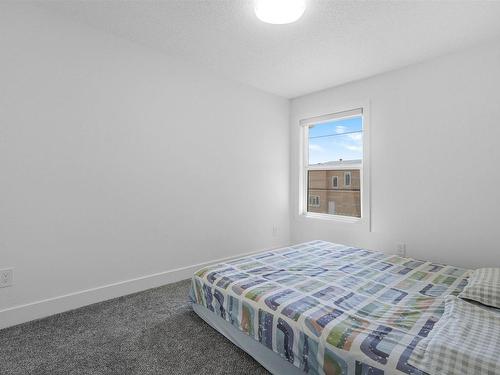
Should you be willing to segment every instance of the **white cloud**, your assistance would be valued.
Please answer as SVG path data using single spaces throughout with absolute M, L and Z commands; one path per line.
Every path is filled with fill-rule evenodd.
M 353 140 L 356 141 L 361 141 L 362 139 L 362 133 L 350 133 L 352 134 L 348 134 L 348 137 Z
M 362 146 L 360 145 L 345 145 L 344 147 L 349 150 L 355 152 L 362 152 Z
M 326 152 L 326 150 L 321 146 L 317 144 L 309 144 L 309 150 L 311 151 L 322 152 Z
M 341 125 L 337 125 L 335 130 L 337 134 L 343 133 L 347 132 L 348 128 L 345 126 Z

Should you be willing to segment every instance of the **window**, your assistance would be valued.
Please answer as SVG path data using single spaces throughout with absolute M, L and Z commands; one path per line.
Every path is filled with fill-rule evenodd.
M 338 176 L 332 176 L 332 188 L 333 188 L 337 189 L 338 187 Z
M 364 192 L 362 183 L 363 179 L 364 151 L 365 151 L 363 109 L 361 108 L 301 121 L 303 128 L 303 166 L 302 177 L 303 195 L 302 213 L 320 217 L 324 216 L 345 218 L 341 220 L 357 220 L 362 218 L 362 197 L 369 197 Z M 326 202 L 322 207 L 320 203 L 320 196 Z
M 350 171 L 346 171 L 348 172 L 344 172 L 344 183 L 345 187 L 350 187 L 351 185 L 352 172 Z
M 320 207 L 320 197 L 316 195 L 310 195 L 309 198 L 309 206 L 312 207 Z

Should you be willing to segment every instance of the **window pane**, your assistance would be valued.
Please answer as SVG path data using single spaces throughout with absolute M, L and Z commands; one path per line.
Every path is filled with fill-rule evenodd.
M 345 186 L 350 186 L 351 184 L 351 172 L 347 171 L 345 172 L 344 173 L 344 177 L 345 183 L 344 181 Z
M 308 133 L 307 196 L 307 211 L 317 213 L 355 217 L 361 218 L 361 171 L 363 160 L 363 123 L 362 114 L 353 117 L 337 119 L 309 126 Z
M 333 188 L 337 188 L 338 186 L 338 176 L 333 176 L 332 179 L 332 186 Z
M 362 117 L 358 116 L 345 119 L 340 119 L 315 125 L 309 127 L 309 165 L 326 164 L 341 161 L 361 161 L 363 157 L 363 140 Z
M 308 170 L 308 212 L 320 213 L 356 217 L 361 217 L 360 177 L 360 169 L 353 169 L 348 171 L 342 170 Z M 350 172 L 349 186 L 346 186 L 344 176 L 345 172 Z M 336 177 L 338 187 L 333 188 L 330 181 L 335 180 Z

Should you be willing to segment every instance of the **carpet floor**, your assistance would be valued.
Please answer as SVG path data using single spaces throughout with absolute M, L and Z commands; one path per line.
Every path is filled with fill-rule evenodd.
M 192 310 L 188 302 L 189 280 L 180 282 L 92 305 L 6 329 L 0 331 L 0 375 L 21 374 L 83 374 L 87 375 L 104 374 L 269 374 L 263 367 L 198 317 Z

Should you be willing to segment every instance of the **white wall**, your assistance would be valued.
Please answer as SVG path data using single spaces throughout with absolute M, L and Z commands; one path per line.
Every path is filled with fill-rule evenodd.
M 394 252 L 398 242 L 406 242 L 409 256 L 469 267 L 492 265 L 500 266 L 500 200 L 499 196 L 500 170 L 498 163 L 500 159 L 500 42 L 496 41 L 473 49 L 389 73 L 295 99 L 291 104 L 291 242 L 320 239 Z M 299 119 L 331 113 L 333 109 L 348 103 L 370 100 L 372 201 L 372 232 L 352 224 L 306 218 L 298 214 L 299 164 Z
M 159 284 L 189 275 L 191 267 L 170 277 L 162 272 L 255 250 L 287 244 L 289 239 L 289 101 L 221 78 L 153 51 L 50 14 L 35 7 L 2 3 L 0 10 L 0 267 L 14 267 L 14 287 L 0 289 L 0 327 Z M 102 286 L 136 278 L 135 283 L 113 285 L 104 291 L 98 289 Z M 273 224 L 278 226 L 278 236 L 273 236 Z M 42 304 L 31 303 L 49 298 Z M 52 298 L 68 294 L 63 299 Z
M 0 267 L 14 267 L 14 287 L 0 289 L 0 328 L 8 325 L 186 277 L 200 263 L 270 247 L 317 238 L 393 252 L 397 242 L 406 242 L 411 256 L 465 266 L 500 265 L 500 245 L 498 188 L 500 180 L 499 122 L 500 42 L 292 100 L 290 132 L 288 101 L 218 77 L 172 58 L 26 5 L 0 3 Z M 329 113 L 343 104 L 370 100 L 372 143 L 372 233 L 351 224 L 305 218 L 298 215 L 298 120 Z M 278 236 L 272 234 L 273 224 L 278 225 Z

